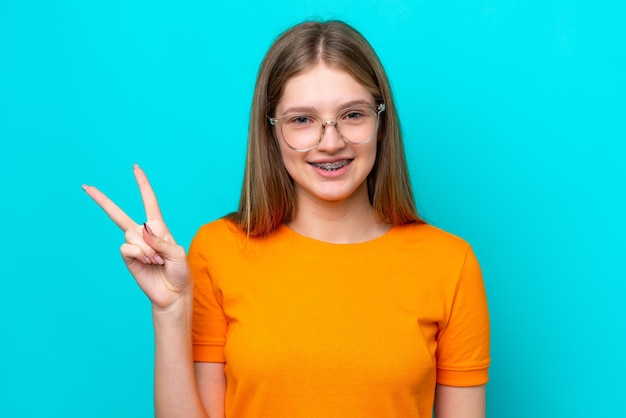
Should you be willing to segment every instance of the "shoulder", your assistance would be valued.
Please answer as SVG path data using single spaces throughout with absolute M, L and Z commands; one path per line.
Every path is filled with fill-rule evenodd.
M 429 224 L 423 223 L 411 223 L 394 227 L 394 232 L 396 236 L 406 244 L 411 244 L 425 246 L 437 251 L 454 252 L 466 252 L 471 248 L 467 241 L 460 237 L 444 230 Z
M 192 240 L 189 250 L 190 255 L 195 254 L 200 254 L 207 255 L 211 253 L 219 252 L 220 248 L 237 247 L 246 238 L 246 234 L 237 227 L 231 222 L 223 218 L 220 218 L 201 226 Z
M 201 226 L 196 234 L 195 239 L 209 240 L 218 239 L 237 239 L 245 235 L 234 223 L 224 218 L 220 218 Z
M 233 222 L 226 218 L 221 218 L 201 226 L 192 241 L 190 248 L 190 253 L 203 253 L 206 257 L 219 258 L 224 257 L 229 258 L 233 257 L 250 256 L 266 250 L 271 247 L 270 243 L 275 241 L 275 234 L 265 237 L 254 237 L 250 236 Z
M 412 263 L 428 266 L 434 271 L 446 272 L 451 276 L 457 277 L 460 271 L 464 270 L 468 262 L 471 264 L 475 262 L 475 256 L 469 243 L 463 238 L 437 227 L 422 222 L 393 227 L 395 243 L 391 247 L 395 253 Z

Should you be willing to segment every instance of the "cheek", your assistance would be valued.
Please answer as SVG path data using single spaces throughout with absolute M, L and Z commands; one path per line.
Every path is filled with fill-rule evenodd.
M 378 143 L 377 141 L 375 142 L 370 143 L 372 144 L 367 144 L 371 146 L 370 147 L 367 151 L 367 158 L 368 162 L 371 164 L 372 168 L 376 160 L 377 154 Z M 371 171 L 371 166 L 370 169 Z
M 294 155 L 295 151 L 289 149 L 285 146 L 283 144 L 279 144 L 280 146 L 281 159 L 286 170 L 290 177 L 293 179 L 296 168 L 296 162 L 299 155 Z

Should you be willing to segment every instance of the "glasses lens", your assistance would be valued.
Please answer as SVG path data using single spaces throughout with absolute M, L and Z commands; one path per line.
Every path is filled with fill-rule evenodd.
M 298 150 L 303 150 L 315 147 L 320 137 L 321 122 L 316 116 L 312 115 L 299 114 L 287 116 L 283 119 L 281 127 L 282 132 L 285 142 L 292 148 Z
M 365 142 L 373 137 L 377 128 L 378 114 L 375 109 L 369 106 L 364 105 L 347 108 L 337 115 L 335 127 L 343 139 L 350 143 L 357 144 Z M 283 120 L 281 125 L 281 129 L 285 142 L 292 148 L 296 150 L 306 150 L 314 148 L 319 142 L 324 132 L 324 129 L 333 129 L 333 127 L 328 125 L 324 126 L 322 120 L 314 115 L 299 114 L 286 116 Z
M 372 138 L 375 133 L 377 125 L 377 120 L 378 114 L 374 109 L 368 106 L 360 106 L 347 109 L 339 114 L 336 121 L 338 130 L 343 139 L 348 142 L 356 144 L 365 142 Z

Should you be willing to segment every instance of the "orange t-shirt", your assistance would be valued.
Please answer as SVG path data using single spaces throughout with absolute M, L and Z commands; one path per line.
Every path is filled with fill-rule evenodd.
M 431 417 L 436 383 L 453 386 L 472 386 L 486 383 L 489 363 L 489 323 L 485 291 L 478 263 L 468 244 L 461 239 L 426 224 L 395 226 L 384 235 L 369 242 L 354 244 L 331 244 L 304 237 L 284 226 L 266 238 L 249 238 L 228 221 L 219 220 L 202 227 L 191 244 L 189 258 L 195 283 L 193 329 L 194 360 L 200 362 L 224 362 L 227 381 L 225 405 L 226 417 L 342 417 Z

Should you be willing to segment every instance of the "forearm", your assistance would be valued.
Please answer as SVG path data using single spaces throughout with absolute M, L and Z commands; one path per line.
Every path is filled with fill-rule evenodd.
M 199 396 L 196 382 L 192 355 L 191 328 L 192 302 L 190 297 L 182 297 L 172 306 L 165 311 L 153 309 L 153 315 L 155 338 L 155 370 L 154 374 L 155 386 L 155 415 L 159 418 L 173 418 L 177 417 L 192 418 L 209 418 Z

